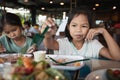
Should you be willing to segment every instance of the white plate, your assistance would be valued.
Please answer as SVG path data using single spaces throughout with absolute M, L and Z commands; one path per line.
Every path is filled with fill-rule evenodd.
M 107 80 L 106 75 L 105 73 L 107 69 L 99 69 L 101 70 L 97 70 L 90 73 L 85 79 L 86 80 Z M 117 70 L 115 69 L 120 70 L 120 68 L 110 68 L 113 70 Z
M 12 56 L 19 56 L 21 54 L 15 53 L 9 53 L 11 54 L 7 53 L 3 53 L 5 54 L 0 54 L 0 57 L 4 57 L 9 56 L 7 57 Z M 24 57 L 32 57 L 32 54 L 23 54 Z
M 79 60 L 84 58 L 81 56 L 74 56 L 60 55 L 46 55 L 46 58 L 49 59 L 50 63 L 51 63 L 51 67 L 54 68 L 62 70 L 77 70 L 84 66 L 84 65 L 83 61 L 80 61 L 80 66 L 76 66 L 66 65 L 67 66 L 59 65 L 53 65 L 53 62 L 47 57 L 49 56 L 56 60 L 60 59 L 64 59 L 68 61 Z
M 15 63 L 20 55 L 21 54 L 16 53 L 10 54 L 6 53 L 8 54 L 0 54 L 0 58 L 5 58 L 5 61 L 3 62 L 8 62 Z M 32 55 L 33 54 L 23 54 L 24 57 L 30 57 L 31 59 Z M 0 63 L 2 63 L 1 61 Z

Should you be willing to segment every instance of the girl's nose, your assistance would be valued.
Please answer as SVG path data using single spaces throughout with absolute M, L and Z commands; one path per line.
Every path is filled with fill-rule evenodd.
M 80 26 L 79 28 L 78 26 L 77 31 L 80 31 L 81 33 L 82 30 Z
M 14 32 L 10 32 L 10 36 L 12 37 L 16 35 L 15 34 Z

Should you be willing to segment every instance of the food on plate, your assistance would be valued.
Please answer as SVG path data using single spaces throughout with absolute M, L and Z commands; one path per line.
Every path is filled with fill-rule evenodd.
M 36 70 L 42 71 L 48 68 L 50 68 L 50 66 L 48 62 L 44 61 L 41 61 L 37 63 L 35 67 L 35 71 Z
M 5 58 L 0 58 L 0 63 L 4 63 L 6 60 Z
M 66 80 L 64 76 L 58 71 L 56 69 L 48 68 L 40 72 L 35 75 L 35 80 Z
M 41 72 L 37 74 L 36 73 L 35 80 L 46 80 L 50 79 L 48 75 L 45 71 L 43 71 Z
M 52 78 L 52 80 L 67 80 L 58 70 L 51 68 L 46 69 L 45 72 L 50 76 L 48 77 Z
M 16 63 L 16 62 L 18 59 L 20 57 L 20 55 L 18 54 L 1 54 L 0 59 L 0 63 L 8 62 L 15 63 Z M 21 55 L 21 56 L 25 57 L 26 57 L 32 58 L 32 55 L 30 54 L 23 54 L 25 55 Z
M 80 62 L 77 62 L 73 63 L 73 66 L 77 66 L 75 67 L 80 66 L 81 66 Z
M 33 72 L 33 69 L 26 68 L 23 66 L 18 66 L 14 67 L 14 69 L 12 73 L 13 74 L 19 75 L 17 74 L 22 75 L 28 75 Z
M 60 63 L 70 62 L 74 60 L 71 60 L 67 58 L 61 58 L 56 60 L 56 61 Z M 79 62 L 75 62 L 67 64 L 69 66 L 73 66 L 78 67 L 76 66 L 81 66 L 81 63 Z
M 58 76 L 60 77 L 60 80 L 65 80 L 64 76 L 58 71 L 54 69 L 51 68 L 48 62 L 44 60 L 39 62 L 36 62 L 31 59 L 32 58 L 21 56 L 21 58 L 20 56 L 18 60 L 20 60 L 16 62 L 18 62 L 17 66 L 15 66 L 12 72 L 12 79 L 10 80 L 32 80 L 30 79 L 35 80 L 55 80 L 55 77 Z
M 67 60 L 63 58 L 64 59 L 58 59 L 56 60 L 60 63 L 63 63 Z
M 18 65 L 14 66 L 12 74 L 13 73 L 14 74 L 23 75 L 27 75 L 32 73 L 34 68 L 33 61 L 31 58 L 27 57 L 25 57 L 21 56 L 20 58 L 19 56 L 17 63 L 16 64 Z
M 119 69 L 112 70 L 114 69 L 107 69 L 106 72 L 106 76 L 108 80 L 120 80 L 120 69 L 118 70 Z
M 22 57 L 23 64 L 25 67 L 26 68 L 32 69 L 34 65 L 31 63 L 33 62 L 32 58 L 26 57 Z
M 16 63 L 17 59 L 18 59 L 18 55 L 14 55 L 16 54 L 12 55 L 14 54 L 8 54 L 4 56 L 1 56 L 0 59 L 0 63 L 8 62 L 15 63 Z

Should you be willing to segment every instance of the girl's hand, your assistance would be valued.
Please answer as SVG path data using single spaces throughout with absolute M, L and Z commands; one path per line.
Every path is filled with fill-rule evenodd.
M 0 53 L 6 52 L 6 50 L 2 44 L 0 42 Z
M 44 23 L 42 26 L 41 32 L 41 34 L 48 25 L 49 29 L 47 33 L 46 32 L 45 37 L 49 37 L 48 38 L 53 36 L 53 34 L 54 36 L 57 30 L 57 26 L 52 18 L 48 18 Z
M 37 50 L 37 48 L 36 44 L 34 44 L 30 47 L 29 47 L 26 53 L 32 53 Z
M 85 40 L 89 41 L 93 39 L 96 35 L 103 34 L 104 30 L 104 28 L 94 28 L 89 30 Z

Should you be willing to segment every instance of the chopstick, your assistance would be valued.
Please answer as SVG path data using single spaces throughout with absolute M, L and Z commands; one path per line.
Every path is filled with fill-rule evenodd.
M 90 60 L 91 59 L 79 59 L 81 60 L 77 60 L 66 62 L 62 63 L 58 63 L 55 65 L 65 65 L 77 62 Z
M 48 31 L 49 27 L 47 26 L 41 34 L 41 36 L 44 36 L 47 31 Z
M 49 56 L 48 55 L 49 59 L 50 59 L 56 63 L 61 63 L 59 62 L 58 61 L 54 59 Z
M 57 61 L 49 56 L 48 56 L 50 59 L 56 63 L 56 65 L 67 65 L 68 64 L 77 62 L 91 60 L 89 58 L 85 59 L 76 60 L 67 62 L 62 63 Z

